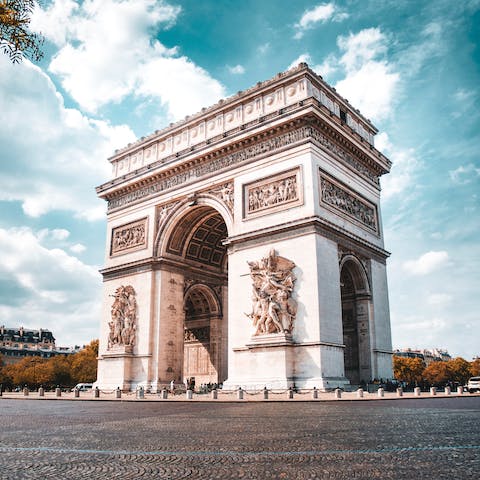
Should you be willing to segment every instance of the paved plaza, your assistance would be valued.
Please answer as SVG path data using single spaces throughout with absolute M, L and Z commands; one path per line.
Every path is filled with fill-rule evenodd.
M 480 396 L 465 396 L 460 398 L 430 398 L 371 401 L 263 402 L 167 402 L 85 401 L 22 399 L 1 398 L 0 451 L 0 479 L 86 479 L 135 479 L 139 478 L 166 479 L 315 479 L 319 478 L 418 479 L 462 479 L 477 478 L 480 470 Z

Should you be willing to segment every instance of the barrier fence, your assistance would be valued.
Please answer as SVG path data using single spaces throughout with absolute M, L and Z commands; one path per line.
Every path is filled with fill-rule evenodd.
M 397 388 L 394 392 L 387 392 L 381 387 L 373 391 L 361 388 L 346 391 L 339 388 L 327 391 L 320 390 L 315 387 L 308 389 L 300 389 L 292 387 L 285 389 L 270 389 L 264 388 L 247 389 L 240 387 L 235 390 L 212 389 L 214 390 L 203 389 L 199 391 L 187 390 L 180 388 L 172 390 L 165 387 L 154 392 L 141 386 L 134 391 L 126 391 L 119 388 L 113 389 L 102 389 L 96 388 L 86 391 L 75 389 L 70 392 L 64 392 L 58 386 L 54 391 L 46 392 L 41 386 L 36 392 L 32 392 L 27 388 L 15 393 L 9 393 L 10 396 L 36 396 L 44 398 L 51 397 L 79 398 L 142 400 L 146 399 L 171 400 L 208 400 L 269 400 L 296 399 L 300 400 L 335 399 L 390 398 L 406 396 L 410 397 L 459 396 L 464 394 L 464 387 L 459 387 L 454 391 L 448 386 L 442 391 L 432 387 L 427 391 L 422 391 L 417 387 L 411 392 L 405 393 L 401 387 Z M 0 397 L 8 393 L 0 390 Z

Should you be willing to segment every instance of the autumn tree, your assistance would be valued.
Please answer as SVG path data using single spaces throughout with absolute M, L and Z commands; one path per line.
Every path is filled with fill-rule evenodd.
M 98 340 L 93 340 L 84 348 L 78 352 L 72 355 L 60 355 L 52 357 L 48 359 L 37 357 L 26 357 L 14 364 L 8 365 L 2 368 L 0 362 L 0 383 L 11 386 L 15 385 L 20 386 L 26 385 L 31 388 L 38 388 L 41 384 L 45 387 L 54 387 L 58 385 L 64 387 L 69 387 L 81 382 L 90 383 L 95 381 L 97 373 Z
M 96 380 L 97 374 L 97 361 L 99 341 L 98 340 L 94 340 L 82 350 L 72 356 L 71 363 L 71 370 L 72 378 L 75 383 L 85 382 L 86 383 L 92 383 Z
M 0 0 L 0 49 L 10 58 L 13 63 L 19 62 L 25 57 L 31 58 L 32 60 L 37 61 L 43 57 L 43 53 L 41 49 L 44 39 L 42 35 L 30 31 L 29 26 L 31 19 L 31 15 L 37 2 L 34 0 Z
M 461 357 L 457 357 L 448 361 L 448 367 L 451 373 L 450 381 L 460 383 L 458 384 L 464 385 L 467 381 L 471 374 L 471 364 L 467 361 Z
M 53 385 L 64 386 L 71 386 L 74 382 L 72 377 L 71 368 L 71 356 L 65 356 L 59 355 L 54 357 L 49 360 L 52 369 L 51 382 Z
M 7 374 L 4 363 L 3 356 L 4 355 L 0 354 L 0 384 L 4 386 L 6 384 L 10 384 L 11 382 L 11 380 Z
M 26 385 L 33 387 L 48 381 L 50 377 L 47 367 L 46 369 L 47 360 L 36 357 L 25 357 L 18 363 L 7 365 L 4 369 L 6 374 L 14 385 Z
M 471 362 L 470 367 L 470 372 L 471 376 L 480 376 L 480 358 L 477 358 Z
M 441 361 L 434 361 L 425 369 L 424 374 L 425 379 L 431 384 L 437 386 L 441 386 L 447 383 L 452 380 L 453 373 L 450 367 L 449 362 Z
M 393 356 L 393 360 L 394 376 L 397 380 L 404 381 L 410 384 L 416 384 L 421 381 L 423 377 L 422 375 L 425 367 L 424 363 L 422 359 L 417 357 L 413 358 L 397 356 Z

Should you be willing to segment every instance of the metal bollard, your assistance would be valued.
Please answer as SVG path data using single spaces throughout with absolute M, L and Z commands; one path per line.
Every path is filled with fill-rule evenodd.
M 266 400 L 269 398 L 269 392 L 266 386 L 265 385 L 263 392 L 263 399 Z
M 288 394 L 288 399 L 292 399 L 294 398 L 294 394 L 293 389 L 292 387 L 289 387 Z
M 44 389 L 45 388 L 41 387 L 38 389 L 38 393 L 39 397 L 43 397 L 45 392 L 44 393 Z
M 115 394 L 116 398 L 116 399 L 120 399 L 122 395 L 122 391 L 121 391 L 120 387 L 117 387 Z
M 357 398 L 363 398 L 364 394 L 364 390 L 361 388 L 359 388 L 356 393 L 357 393 Z
M 61 389 L 62 388 L 58 387 L 55 389 L 55 393 L 56 397 L 61 397 Z
M 457 389 L 457 394 L 462 395 L 464 392 L 464 387 L 462 386 L 458 386 Z
M 74 391 L 74 396 L 75 398 L 79 398 L 80 396 L 80 390 L 77 388 L 75 388 Z
M 3 394 L 3 385 L 0 385 L 0 398 Z
M 396 391 L 398 397 L 402 397 L 403 395 L 403 389 L 402 387 L 398 387 Z
M 380 387 L 377 392 L 378 397 L 384 397 L 384 388 Z
M 318 389 L 317 391 L 316 387 L 314 387 L 312 393 L 312 398 L 314 399 L 318 399 Z
M 419 387 L 415 387 L 414 390 L 414 396 L 421 396 L 421 388 Z
M 244 396 L 244 392 L 240 386 L 237 392 L 237 399 L 242 400 L 243 400 Z
M 186 391 L 186 397 L 189 401 L 190 400 L 193 398 L 193 391 L 189 389 L 189 390 Z
M 27 387 L 24 387 L 23 391 L 23 395 L 26 396 L 30 395 L 29 394 L 29 391 Z
M 211 398 L 215 400 L 218 399 L 218 391 L 215 389 L 211 391 Z
M 334 393 L 335 393 L 335 398 L 337 399 L 341 399 L 342 395 L 342 393 L 341 389 L 337 388 Z
M 100 391 L 98 387 L 99 386 L 95 387 L 94 394 L 94 398 L 99 398 L 100 396 Z
M 430 390 L 430 394 L 431 396 L 435 396 L 437 392 L 436 387 L 431 387 Z
M 137 392 L 137 398 L 144 399 L 144 390 L 143 386 L 140 386 L 140 387 Z
M 445 395 L 451 395 L 451 388 L 450 386 L 446 386 L 445 389 Z
M 161 392 L 161 399 L 167 399 L 168 397 L 168 391 L 166 389 L 162 389 Z

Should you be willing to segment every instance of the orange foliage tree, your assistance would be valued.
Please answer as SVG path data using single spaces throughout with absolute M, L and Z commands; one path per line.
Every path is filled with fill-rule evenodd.
M 97 374 L 97 361 L 99 340 L 93 340 L 90 344 L 76 354 L 72 356 L 71 367 L 71 373 L 74 383 L 92 383 L 96 380 Z
M 452 379 L 453 373 L 450 367 L 449 362 L 441 361 L 434 361 L 425 369 L 424 374 L 424 378 L 431 384 L 436 386 L 440 386 L 444 385 Z
M 393 360 L 394 376 L 397 380 L 406 382 L 410 384 L 415 384 L 421 381 L 423 377 L 423 373 L 425 366 L 423 360 L 420 358 L 413 358 L 397 356 L 393 356 Z
M 37 388 L 41 385 L 48 387 L 62 386 L 63 387 L 71 387 L 77 383 L 84 382 L 89 383 L 95 381 L 97 372 L 98 340 L 93 340 L 90 344 L 78 352 L 72 355 L 61 355 L 46 359 L 35 357 L 29 357 L 23 358 L 20 362 L 2 367 L 0 360 L 0 383 L 13 386 L 13 385 L 22 386 L 26 385 L 31 388 Z
M 450 381 L 460 383 L 458 384 L 464 385 L 467 381 L 471 374 L 471 363 L 467 361 L 461 357 L 457 357 L 453 359 L 448 361 L 448 367 L 451 373 Z
M 480 376 L 480 358 L 477 358 L 471 362 L 470 367 L 470 372 L 471 376 Z

